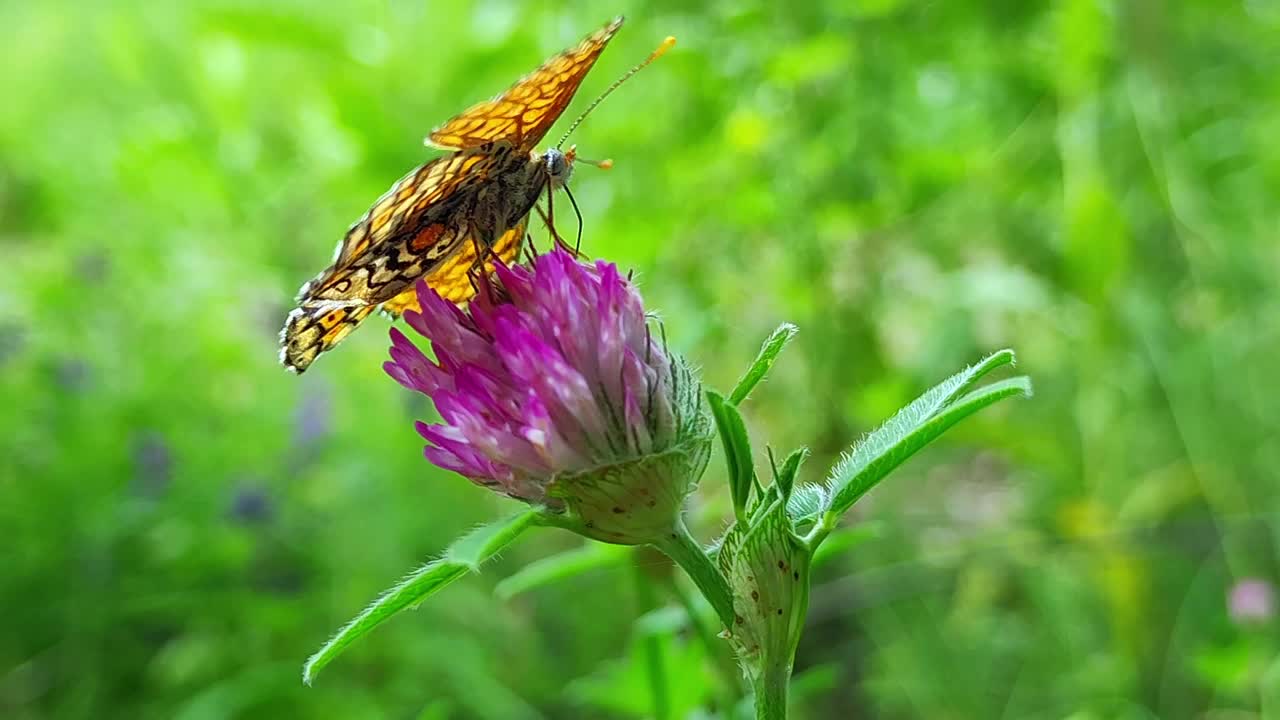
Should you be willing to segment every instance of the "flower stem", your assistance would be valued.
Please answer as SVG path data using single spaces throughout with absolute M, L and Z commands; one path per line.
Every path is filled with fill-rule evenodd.
M 757 720 L 786 720 L 787 714 L 788 690 L 791 672 L 790 662 L 783 666 L 769 662 L 754 682 L 756 715 Z
M 732 598 L 727 582 L 698 542 L 692 537 L 682 520 L 678 520 L 672 531 L 653 544 L 669 557 L 687 573 L 715 610 L 725 628 L 733 628 L 735 615 Z

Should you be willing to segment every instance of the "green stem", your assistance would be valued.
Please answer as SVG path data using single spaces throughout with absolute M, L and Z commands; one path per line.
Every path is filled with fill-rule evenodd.
M 780 665 L 769 663 L 754 681 L 756 716 L 757 720 L 786 720 L 787 714 L 788 690 L 791 672 L 790 664 Z
M 682 520 L 678 520 L 671 532 L 653 544 L 684 570 L 690 577 L 715 610 L 725 628 L 733 628 L 735 615 L 732 597 L 726 580 L 699 543 L 690 534 Z

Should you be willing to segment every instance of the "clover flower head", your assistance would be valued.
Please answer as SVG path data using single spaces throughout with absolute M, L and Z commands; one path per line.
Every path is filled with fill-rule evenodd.
M 383 367 L 399 384 L 432 397 L 442 422 L 416 424 L 426 442 L 425 455 L 431 462 L 516 498 L 564 513 L 587 535 L 613 542 L 645 542 L 647 532 L 663 532 L 679 509 L 706 464 L 710 443 L 710 422 L 702 406 L 695 376 L 653 333 L 638 290 L 612 263 L 582 263 L 560 248 L 537 257 L 529 267 L 498 265 L 493 279 L 480 279 L 480 292 L 465 310 L 443 299 L 421 281 L 417 288 L 421 312 L 405 312 L 407 325 L 431 341 L 435 357 L 432 361 L 399 330 L 392 329 L 391 361 Z

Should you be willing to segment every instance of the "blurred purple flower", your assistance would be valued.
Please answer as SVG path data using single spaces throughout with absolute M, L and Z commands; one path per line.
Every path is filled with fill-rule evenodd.
M 99 284 L 106 278 L 110 270 L 110 256 L 104 251 L 96 250 L 79 254 L 74 260 L 74 271 L 77 277 L 89 284 Z
M 1247 578 L 1237 582 L 1230 590 L 1228 596 L 1228 610 L 1231 617 L 1237 623 L 1265 622 L 1271 619 L 1275 613 L 1274 589 L 1270 583 L 1258 578 Z
M 246 524 L 258 524 L 270 521 L 274 515 L 275 505 L 267 491 L 255 485 L 241 485 L 233 493 L 228 513 L 232 519 Z
M 0 367 L 7 363 L 6 362 L 15 357 L 24 349 L 26 338 L 26 332 L 24 328 L 16 324 L 0 324 Z
M 611 542 L 639 542 L 649 523 L 668 524 L 672 506 L 677 510 L 701 473 L 709 453 L 710 428 L 692 372 L 652 336 L 639 292 L 611 263 L 580 264 L 568 252 L 559 249 L 538 257 L 530 268 L 500 266 L 465 312 L 420 283 L 417 288 L 422 313 L 406 312 L 407 324 L 432 342 L 436 361 L 430 360 L 398 329 L 392 329 L 391 361 L 384 366 L 389 375 L 408 388 L 431 397 L 444 422 L 438 424 L 417 423 L 417 430 L 428 442 L 424 453 L 431 462 L 519 499 L 569 513 L 586 529 Z
M 294 413 L 294 442 L 296 446 L 306 448 L 310 447 L 321 441 L 330 434 L 332 427 L 332 404 L 328 387 L 314 386 L 314 388 L 304 393 Z
M 90 368 L 84 361 L 77 359 L 62 359 L 57 361 L 54 367 L 55 382 L 63 389 L 70 392 L 82 392 L 88 389 L 90 382 Z
M 146 431 L 134 436 L 132 453 L 134 465 L 134 491 L 140 497 L 153 500 L 163 497 L 171 484 L 173 461 L 173 456 L 168 444 L 162 435 L 151 431 Z

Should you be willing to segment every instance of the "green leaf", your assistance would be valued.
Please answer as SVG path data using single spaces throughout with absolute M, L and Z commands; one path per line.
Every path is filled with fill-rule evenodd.
M 737 405 L 747 398 L 756 385 L 764 378 L 782 350 L 798 332 L 798 328 L 794 325 L 789 323 L 783 323 L 764 342 L 756 358 L 748 370 L 738 382 L 730 395 L 729 400 L 733 405 Z
M 495 595 L 503 599 L 508 599 L 522 593 L 567 579 L 597 569 L 616 566 L 625 563 L 631 552 L 631 547 L 591 542 L 579 547 L 532 562 L 498 583 L 494 590 Z
M 736 517 L 741 520 L 745 515 L 752 486 L 755 480 L 753 462 L 749 438 L 742 418 L 734 405 L 726 401 L 724 397 L 713 391 L 707 391 L 709 406 L 716 423 L 724 449 L 731 492 Z
M 825 516 L 824 524 L 831 527 L 837 518 L 904 461 L 962 419 L 1004 398 L 1031 395 L 1031 383 L 1025 376 L 996 383 L 961 397 L 978 380 L 996 368 L 1014 362 L 1013 351 L 1003 350 L 955 375 L 926 392 L 857 444 L 832 470 L 827 482 L 831 497 Z
M 480 527 L 456 541 L 441 558 L 428 563 L 382 594 L 363 611 L 343 627 L 318 651 L 307 660 L 303 673 L 303 683 L 310 685 L 318 672 L 354 641 L 402 610 L 418 605 L 427 597 L 465 575 L 478 569 L 487 560 L 517 539 L 525 530 L 539 522 L 540 508 L 531 508 L 511 517 Z
M 815 521 L 828 506 L 829 496 L 825 486 L 816 484 L 805 484 L 794 490 L 787 504 L 787 512 L 794 526 L 798 527 Z

